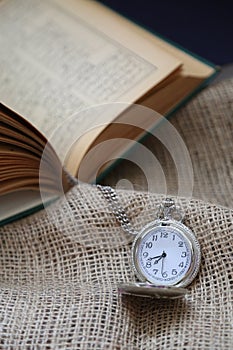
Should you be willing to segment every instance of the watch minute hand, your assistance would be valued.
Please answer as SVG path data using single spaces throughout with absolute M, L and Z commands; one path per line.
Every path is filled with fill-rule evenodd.
M 166 257 L 166 253 L 164 251 L 161 257 L 163 258 L 162 261 L 161 271 L 161 275 L 163 275 L 164 265 L 164 258 Z

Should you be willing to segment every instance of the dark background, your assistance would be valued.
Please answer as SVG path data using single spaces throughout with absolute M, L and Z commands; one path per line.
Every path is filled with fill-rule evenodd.
M 232 2 L 224 0 L 222 1 L 187 1 L 169 0 L 165 1 L 147 0 L 140 1 L 114 0 L 100 0 L 103 4 L 107 5 L 118 12 L 129 18 L 148 29 L 156 32 L 175 42 L 194 53 L 218 65 L 223 65 L 233 63 L 233 19 Z

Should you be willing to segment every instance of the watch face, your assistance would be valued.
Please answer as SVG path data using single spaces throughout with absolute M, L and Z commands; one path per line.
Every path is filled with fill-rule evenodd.
M 183 286 L 188 285 L 193 280 L 197 273 L 200 265 L 200 247 L 196 239 L 191 230 L 181 223 L 171 220 L 159 220 L 148 225 L 136 238 L 133 247 L 133 263 L 135 271 L 141 281 L 147 281 L 155 285 L 166 286 L 172 286 L 176 285 Z

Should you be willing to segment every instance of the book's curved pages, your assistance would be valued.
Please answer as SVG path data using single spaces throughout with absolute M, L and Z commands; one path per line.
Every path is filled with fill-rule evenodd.
M 43 135 L 32 125 L 22 117 L 7 107 L 0 103 L 0 124 L 1 128 L 0 139 L 0 163 L 1 167 L 0 174 L 1 185 L 0 190 L 0 196 L 16 191 L 23 190 L 39 190 L 39 185 L 41 190 L 50 193 L 55 194 L 61 192 L 58 184 L 55 180 L 58 173 L 61 172 L 63 181 L 64 191 L 68 189 L 68 182 L 65 175 L 60 161 L 56 153 Z M 44 160 L 43 172 L 39 174 L 40 168 L 40 164 L 42 156 Z M 46 144 L 46 153 L 44 150 Z
M 110 123 L 120 116 L 110 116 L 99 120 L 100 127 L 86 133 L 91 127 L 90 119 L 80 120 L 80 131 L 84 135 L 65 157 L 64 150 L 70 141 L 69 130 L 73 129 L 69 121 L 70 117 L 92 106 L 113 102 L 138 103 L 149 107 L 164 115 L 169 115 L 209 80 L 216 72 L 217 68 L 140 27 L 97 2 L 86 0 L 36 0 L 32 2 L 28 0 L 6 0 L 0 2 L 0 43 L 1 47 L 0 64 L 0 98 L 1 104 L 0 144 L 1 166 L 0 170 L 1 186 L 0 191 L 2 207 L 9 208 L 9 202 L 14 206 L 11 193 L 28 190 L 38 192 L 38 175 L 40 160 L 45 144 L 53 139 L 52 135 L 64 121 L 68 126 L 65 133 L 61 133 L 59 141 L 49 147 L 47 172 L 42 180 L 45 190 L 51 193 L 56 189 L 53 176 L 62 164 L 73 176 L 77 174 L 81 161 L 90 148 L 101 140 L 113 138 L 120 133 L 121 137 L 140 138 L 141 132 L 115 127 Z M 0 221 L 21 212 L 21 206 L 18 201 L 17 209 L 9 210 L 0 215 Z M 92 181 L 92 171 L 91 166 L 83 181 Z M 33 200 L 28 209 L 35 207 Z M 117 148 L 116 154 L 120 154 L 122 150 Z M 7 203 L 7 192 L 11 196 Z

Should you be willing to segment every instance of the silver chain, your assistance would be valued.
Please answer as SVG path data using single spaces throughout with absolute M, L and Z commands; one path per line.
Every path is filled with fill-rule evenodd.
M 134 229 L 128 217 L 124 208 L 120 205 L 116 191 L 112 187 L 108 186 L 97 185 L 97 188 L 101 191 L 108 202 L 112 211 L 115 216 L 117 221 L 125 232 L 129 233 L 136 236 L 138 232 Z M 173 219 L 180 221 L 182 220 L 182 212 L 176 207 L 175 202 L 172 198 L 166 198 L 163 204 L 159 206 L 157 217 L 158 218 L 166 220 Z
M 115 215 L 116 219 L 121 226 L 124 231 L 133 235 L 135 235 L 138 233 L 133 227 L 128 217 L 124 208 L 120 205 L 116 191 L 111 187 L 109 186 L 105 186 L 97 185 L 97 188 L 102 192 L 104 196 L 107 200 L 114 215 Z

